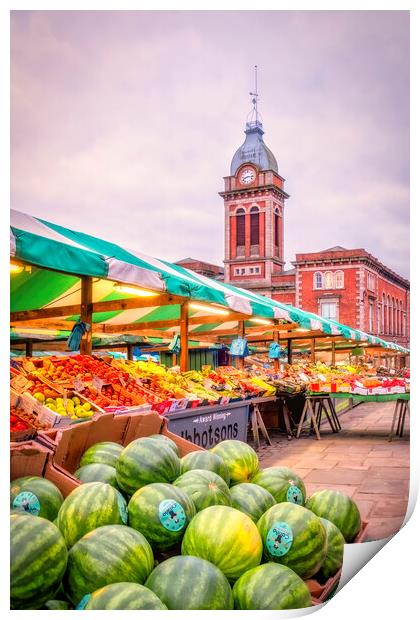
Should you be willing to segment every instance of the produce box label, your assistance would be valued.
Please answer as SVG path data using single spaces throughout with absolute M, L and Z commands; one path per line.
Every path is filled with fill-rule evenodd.
M 292 484 L 288 488 L 286 496 L 288 502 L 297 504 L 302 506 L 304 502 L 303 501 L 303 495 L 300 489 L 296 486 Z
M 21 393 L 27 390 L 33 383 L 33 382 L 29 380 L 22 375 L 17 375 L 10 380 L 10 385 L 16 392 Z
M 176 501 L 172 499 L 167 499 L 159 503 L 159 520 L 165 529 L 175 532 L 181 530 L 185 526 L 186 520 L 186 516 L 183 507 Z
M 80 392 L 82 392 L 84 389 L 84 385 L 80 378 L 76 377 L 74 380 L 73 386 L 75 391 Z
M 168 427 L 170 431 L 199 446 L 207 449 L 226 439 L 235 439 L 246 442 L 248 421 L 249 403 L 245 405 L 231 408 L 224 406 L 214 407 L 212 411 L 200 413 L 195 411 L 190 414 L 184 414 L 178 418 L 176 413 L 167 415 Z M 190 411 L 186 408 L 185 412 Z
M 277 522 L 269 531 L 266 538 L 266 546 L 271 555 L 277 557 L 282 557 L 288 553 L 293 543 L 293 532 L 289 525 L 285 522 Z
M 100 392 L 104 384 L 104 382 L 100 377 L 94 376 L 92 380 L 92 385 Z
M 13 503 L 13 508 L 22 510 L 29 513 L 34 516 L 38 516 L 40 509 L 40 502 L 37 496 L 31 492 L 27 491 L 25 492 L 21 492 L 14 498 Z
M 84 610 L 86 607 L 91 597 L 91 594 L 87 594 L 83 596 L 83 597 L 80 601 L 75 608 L 77 610 Z
M 126 525 L 128 521 L 128 513 L 127 504 L 124 498 L 121 493 L 117 490 L 118 496 L 118 506 L 121 518 L 124 524 Z

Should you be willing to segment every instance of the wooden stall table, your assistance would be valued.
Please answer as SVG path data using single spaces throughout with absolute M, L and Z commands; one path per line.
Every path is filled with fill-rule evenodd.
M 318 393 L 316 394 L 308 394 L 306 398 L 305 403 L 298 426 L 296 437 L 299 438 L 300 435 L 305 422 L 309 423 L 315 434 L 319 441 L 321 438 L 319 429 L 322 413 L 324 412 L 332 430 L 335 433 L 342 429 L 336 413 L 334 405 L 332 401 L 330 393 Z
M 401 437 L 403 436 L 406 413 L 410 414 L 409 401 L 410 394 L 401 394 L 395 396 L 401 396 L 396 401 L 394 411 L 390 434 L 389 433 L 388 441 L 392 441 L 394 430 L 395 423 L 398 417 L 396 432 L 397 436 Z
M 267 397 L 253 398 L 246 402 L 250 402 L 250 417 L 249 417 L 254 443 L 256 448 L 260 448 L 260 440 L 259 433 L 261 432 L 266 441 L 267 445 L 272 445 L 269 435 L 261 414 L 260 410 L 259 405 L 264 403 L 276 401 L 278 397 L 273 396 L 271 397 Z

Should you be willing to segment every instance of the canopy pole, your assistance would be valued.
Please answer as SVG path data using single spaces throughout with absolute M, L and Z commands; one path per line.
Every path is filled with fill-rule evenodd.
M 332 339 L 331 346 L 331 362 L 332 366 L 335 366 L 336 361 L 335 348 L 335 341 L 336 340 Z
M 129 360 L 133 360 L 133 344 L 129 344 L 131 343 L 127 344 L 127 359 Z
M 181 302 L 180 319 L 180 368 L 181 372 L 186 372 L 189 368 L 188 357 L 188 336 L 189 328 L 188 305 L 188 301 Z
M 238 336 L 242 338 L 245 338 L 245 321 L 239 319 L 238 324 Z M 239 357 L 238 359 L 239 363 L 239 367 L 242 371 L 243 370 L 245 366 L 245 361 L 244 357 Z
M 288 364 L 292 364 L 292 340 L 289 338 L 287 341 L 287 354 Z
M 279 336 L 279 332 L 278 330 L 274 330 L 273 333 L 273 342 L 279 344 L 280 337 Z M 280 371 L 279 370 L 280 363 L 278 358 L 276 359 L 274 359 L 274 365 L 273 363 L 274 371 L 276 372 Z M 274 324 L 277 325 L 278 325 L 278 320 L 276 320 Z
M 315 338 L 311 339 L 311 363 L 315 363 Z
M 80 313 L 81 321 L 85 323 L 89 326 L 88 329 L 82 337 L 80 344 L 80 353 L 90 355 L 92 351 L 92 313 L 93 309 L 92 298 L 92 278 L 87 276 L 81 276 L 81 309 Z
M 33 353 L 33 345 L 32 340 L 28 340 L 26 343 L 25 347 L 25 351 L 26 357 L 32 357 Z

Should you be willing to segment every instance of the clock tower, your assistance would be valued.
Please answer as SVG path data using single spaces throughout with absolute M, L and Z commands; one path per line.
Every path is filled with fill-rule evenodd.
M 279 175 L 277 162 L 273 154 L 265 144 L 263 138 L 264 131 L 257 109 L 257 93 L 251 93 L 253 108 L 245 129 L 245 141 L 234 154 L 231 164 L 230 175 L 224 178 L 224 191 L 220 193 L 224 201 L 225 219 L 225 281 L 244 288 L 255 290 L 271 297 L 273 275 L 280 275 L 284 268 L 283 235 L 283 217 L 285 200 L 290 196 L 284 191 L 284 178 Z

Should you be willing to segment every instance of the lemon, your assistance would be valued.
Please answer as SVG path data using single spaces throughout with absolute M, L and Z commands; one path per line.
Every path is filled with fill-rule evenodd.
M 90 403 L 86 402 L 82 405 L 82 406 L 85 411 L 89 411 L 91 410 L 91 406 Z

